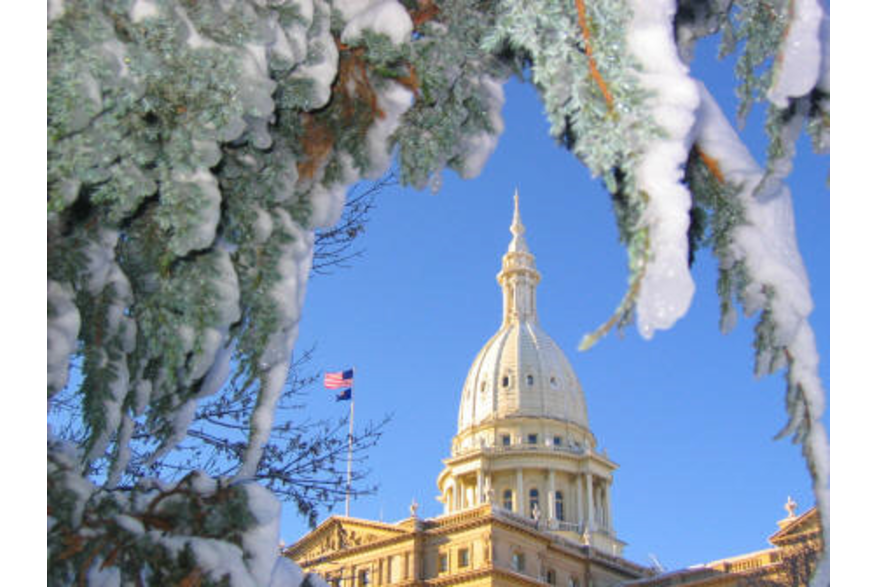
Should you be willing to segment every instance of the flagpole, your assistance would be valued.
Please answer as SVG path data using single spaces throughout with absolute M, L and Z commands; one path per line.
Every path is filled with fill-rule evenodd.
M 352 449 L 354 425 L 354 407 L 356 394 L 354 389 L 355 385 L 355 367 L 351 367 L 354 376 L 351 386 L 351 397 L 349 422 L 348 445 L 347 474 L 345 509 L 345 517 L 349 517 L 350 513 L 350 499 L 352 472 Z

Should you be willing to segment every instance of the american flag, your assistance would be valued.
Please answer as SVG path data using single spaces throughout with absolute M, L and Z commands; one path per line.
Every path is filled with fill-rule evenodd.
M 353 369 L 348 369 L 348 370 L 337 372 L 330 372 L 325 374 L 324 379 L 324 386 L 328 389 L 336 389 L 352 387 L 354 374 Z

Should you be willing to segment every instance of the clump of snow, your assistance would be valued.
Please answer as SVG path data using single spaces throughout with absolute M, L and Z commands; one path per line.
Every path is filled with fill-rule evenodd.
M 389 143 L 389 138 L 398 127 L 404 113 L 413 105 L 414 97 L 412 92 L 400 84 L 391 81 L 387 86 L 378 92 L 377 101 L 378 106 L 383 113 L 383 117 L 378 117 L 367 132 L 366 143 L 371 167 L 365 177 L 369 178 L 377 178 L 384 174 L 391 162 L 392 154 Z
M 463 161 L 459 171 L 461 178 L 468 179 L 477 177 L 493 152 L 504 129 L 504 122 L 501 114 L 505 99 L 503 89 L 503 82 L 489 76 L 484 76 L 479 80 L 483 100 L 487 108 L 487 115 L 493 132 L 481 132 L 474 135 L 469 135 L 464 138 L 462 147 Z
M 308 52 L 308 30 L 312 25 L 314 14 L 314 6 L 312 0 L 292 0 L 291 4 L 297 8 L 299 18 L 289 20 L 285 25 L 281 25 L 277 13 L 270 16 L 270 27 L 273 33 L 273 39 L 269 46 L 271 56 L 280 62 L 274 64 L 277 68 L 284 70 L 300 63 L 306 59 Z
M 251 573 L 257 585 L 266 585 L 270 583 L 277 558 L 279 554 L 277 547 L 279 536 L 281 505 L 275 496 L 267 489 L 256 483 L 247 483 L 244 487 L 246 491 L 249 510 L 255 519 L 254 525 L 246 531 L 243 537 L 243 546 L 248 555 L 248 564 Z
M 688 241 L 687 234 L 691 196 L 682 181 L 690 146 L 690 135 L 699 101 L 697 87 L 688 74 L 688 67 L 680 61 L 674 39 L 673 25 L 676 3 L 670 0 L 638 0 L 632 3 L 633 9 L 627 40 L 630 50 L 643 67 L 637 75 L 644 88 L 653 92 L 647 102 L 653 118 L 664 131 L 663 136 L 653 139 L 647 144 L 635 171 L 636 189 L 647 194 L 648 200 L 644 221 L 649 225 L 650 250 L 652 257 L 648 264 L 637 302 L 637 322 L 640 334 L 649 339 L 656 329 L 669 329 L 687 310 L 694 292 L 694 283 L 688 268 Z
M 343 42 L 348 43 L 362 36 L 363 31 L 367 30 L 388 36 L 394 44 L 399 45 L 410 39 L 413 28 L 413 24 L 408 13 L 402 5 L 395 0 L 366 0 L 357 2 L 342 2 L 336 5 L 348 21 L 341 36 Z
M 75 297 L 72 287 L 68 284 L 64 284 L 48 279 L 47 296 L 48 307 L 52 309 L 47 321 L 47 386 L 49 390 L 57 391 L 63 389 L 67 383 L 69 366 L 69 359 L 76 349 L 78 335 L 81 323 L 80 315 L 74 301 Z
M 773 73 L 773 82 L 767 93 L 768 99 L 778 107 L 785 108 L 788 104 L 789 98 L 799 97 L 808 94 L 816 84 L 819 77 L 821 57 L 820 28 L 823 12 L 818 0 L 798 0 L 789 4 L 792 12 L 787 34 L 777 55 Z
M 326 105 L 331 97 L 331 87 L 337 74 L 338 58 L 338 51 L 329 27 L 331 8 L 324 0 L 313 0 L 313 23 L 307 34 L 308 54 L 307 60 L 294 68 L 291 77 L 305 81 L 310 85 L 312 94 L 307 109 L 317 109 Z
M 194 218 L 185 218 L 186 225 L 175 232 L 170 244 L 177 256 L 183 256 L 192 251 L 203 249 L 211 245 L 214 240 L 221 213 L 221 195 L 216 177 L 206 168 L 202 167 L 191 173 L 187 173 L 177 170 L 173 172 L 173 181 L 180 185 L 178 189 L 183 188 L 179 198 L 185 198 L 190 193 L 183 187 L 189 185 L 195 188 L 202 199 L 202 205 L 198 206 L 197 213 Z
M 189 18 L 187 12 L 181 6 L 176 5 L 176 13 L 180 20 L 185 24 L 187 31 L 186 44 L 192 49 L 213 48 L 218 47 L 216 43 L 210 39 L 202 36 L 197 30 Z
M 820 42 L 822 51 L 820 67 L 820 76 L 818 82 L 818 88 L 827 93 L 830 92 L 830 14 L 825 11 L 820 30 Z
M 132 4 L 129 10 L 129 14 L 133 23 L 138 23 L 146 19 L 158 16 L 159 12 L 159 8 L 157 2 L 154 0 L 135 0 Z
M 55 20 L 63 16 L 66 9 L 64 0 L 48 0 L 47 10 L 48 24 Z
M 788 189 L 780 184 L 770 193 L 763 191 L 756 195 L 756 189 L 761 183 L 763 172 L 740 139 L 706 88 L 701 86 L 702 103 L 697 131 L 697 143 L 708 155 L 718 160 L 727 183 L 743 186 L 739 198 L 744 205 L 747 222 L 736 228 L 731 249 L 737 260 L 745 262 L 753 282 L 743 294 L 752 301 L 755 308 L 765 307 L 766 299 L 761 285 L 770 283 L 781 300 L 777 307 L 775 316 L 783 344 L 790 342 L 813 308 L 809 292 L 809 281 L 797 247 L 791 198 Z
M 288 558 L 284 556 L 279 556 L 276 561 L 272 573 L 269 587 L 297 587 L 303 583 L 305 576 L 301 569 Z

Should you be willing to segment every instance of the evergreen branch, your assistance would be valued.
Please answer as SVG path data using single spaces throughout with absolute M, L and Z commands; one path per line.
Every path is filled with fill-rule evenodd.
M 597 84 L 607 105 L 608 110 L 610 115 L 614 115 L 614 111 L 613 98 L 605 81 L 598 68 L 594 57 L 590 30 L 587 18 L 585 0 L 575 0 L 577 10 L 578 24 L 581 31 L 584 44 L 584 50 L 588 59 L 588 66 L 591 77 Z

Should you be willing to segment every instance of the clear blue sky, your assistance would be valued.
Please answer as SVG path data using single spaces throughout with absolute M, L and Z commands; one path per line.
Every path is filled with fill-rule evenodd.
M 752 319 L 741 319 L 734 333 L 720 335 L 715 263 L 708 251 L 701 251 L 694 268 L 697 291 L 690 312 L 670 332 L 660 332 L 648 343 L 631 327 L 621 339 L 614 332 L 586 354 L 575 350 L 582 335 L 605 321 L 621 298 L 626 286 L 626 260 L 606 193 L 583 166 L 551 141 L 536 92 L 515 80 L 506 85 L 505 130 L 498 147 L 479 178 L 464 182 L 449 172 L 439 195 L 396 188 L 384 190 L 362 242 L 367 254 L 350 269 L 310 282 L 298 348 L 318 343 L 314 367 L 327 370 L 357 366 L 356 423 L 394 415 L 383 440 L 370 454 L 371 480 L 381 486 L 376 496 L 353 502 L 351 515 L 394 522 L 408 516 L 408 505 L 414 497 L 427 517 L 440 514 L 435 481 L 455 433 L 459 395 L 472 359 L 501 323 L 501 295 L 495 280 L 509 237 L 513 190 L 518 187 L 528 242 L 544 279 L 537 292 L 541 325 L 566 352 L 583 385 L 592 428 L 600 444 L 620 466 L 614 482 L 613 513 L 618 537 L 627 542 L 626 557 L 645 564 L 653 553 L 668 570 L 766 547 L 789 494 L 805 509 L 814 504 L 809 479 L 799 446 L 771 439 L 785 424 L 784 381 L 780 374 L 758 380 L 753 377 Z M 812 322 L 817 334 L 824 385 L 829 390 L 829 158 L 813 156 L 805 137 L 790 184 L 794 196 L 799 242 L 812 285 L 815 307 Z M 734 115 L 731 62 L 700 72 L 730 117 Z M 330 391 L 315 389 L 310 396 L 310 416 L 343 417 L 348 404 L 334 402 Z M 282 534 L 287 545 L 301 537 L 308 528 L 291 507 L 285 507 Z M 755 156 L 762 162 L 765 142 L 760 119 L 751 118 L 744 134 Z M 712 49 L 700 48 L 706 61 L 714 62 Z

